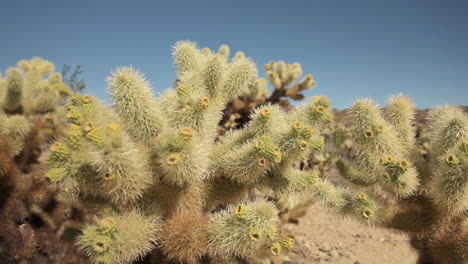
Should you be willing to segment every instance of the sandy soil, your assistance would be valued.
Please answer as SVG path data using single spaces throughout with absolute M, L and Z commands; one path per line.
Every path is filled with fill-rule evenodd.
M 314 204 L 309 209 L 307 215 L 301 218 L 299 224 L 286 224 L 285 229 L 295 236 L 296 242 L 295 249 L 288 256 L 274 262 L 276 264 L 298 264 L 321 263 L 346 264 L 412 264 L 416 263 L 416 254 L 412 251 L 407 237 L 385 229 L 369 227 L 363 225 L 351 219 L 340 219 L 336 216 L 328 212 L 318 204 Z

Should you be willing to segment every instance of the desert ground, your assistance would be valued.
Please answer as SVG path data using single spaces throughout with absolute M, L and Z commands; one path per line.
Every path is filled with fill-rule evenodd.
M 296 245 L 294 250 L 287 256 L 275 261 L 274 264 L 299 264 L 322 263 L 345 264 L 412 264 L 416 263 L 416 254 L 412 251 L 408 238 L 404 235 L 396 233 L 386 229 L 370 227 L 365 226 L 352 219 L 340 219 L 335 215 L 330 213 L 322 206 L 317 203 L 309 208 L 307 215 L 301 218 L 298 224 L 288 223 L 284 228 L 290 232 L 296 238 Z

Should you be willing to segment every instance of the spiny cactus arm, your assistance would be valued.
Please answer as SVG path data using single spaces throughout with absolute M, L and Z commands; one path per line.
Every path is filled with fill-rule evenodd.
M 318 180 L 319 176 L 317 171 L 301 170 L 290 166 L 285 168 L 280 169 L 277 173 L 269 173 L 262 185 L 268 186 L 273 192 L 274 196 L 280 196 L 284 194 L 288 195 L 294 193 L 300 193 L 306 191 L 314 185 Z
M 309 125 L 320 132 L 326 127 L 333 121 L 333 116 L 330 102 L 327 97 L 323 96 L 313 96 L 309 102 L 305 105 L 298 109 L 295 114 L 297 121 L 304 123 L 305 125 Z
M 384 188 L 400 196 L 406 196 L 412 194 L 415 190 L 419 183 L 417 171 L 410 161 L 404 150 L 404 146 L 399 141 L 396 131 L 392 129 L 392 126 L 386 122 L 382 116 L 377 104 L 369 100 L 360 100 L 353 105 L 352 110 L 354 130 L 354 136 L 356 143 L 356 151 L 360 168 L 369 173 L 378 173 L 384 176 L 379 182 Z
M 255 81 L 258 76 L 258 72 L 255 64 L 250 59 L 246 58 L 242 58 L 234 61 L 229 65 L 227 71 L 221 91 L 224 100 L 227 101 L 234 99 L 237 96 L 243 93 L 247 92 L 251 84 Z
M 288 123 L 289 127 L 283 130 L 282 133 L 276 136 L 275 139 L 281 150 L 283 154 L 283 159 L 281 163 L 284 165 L 291 164 L 292 162 L 306 158 L 308 154 L 323 150 L 324 144 L 323 137 L 316 134 L 316 130 L 310 125 L 305 125 L 301 122 L 297 121 L 294 121 L 294 116 L 292 116 Z
M 20 115 L 8 116 L 0 113 L 0 135 L 4 135 L 10 141 L 8 145 L 11 148 L 9 152 L 13 157 L 19 154 L 22 150 L 25 144 L 25 140 L 32 128 L 31 125 L 25 117 Z
M 318 180 L 311 188 L 312 197 L 320 202 L 331 210 L 331 212 L 339 214 L 352 216 L 356 219 L 367 224 L 375 224 L 381 222 L 384 210 L 381 210 L 382 206 L 382 202 L 375 198 L 363 192 L 357 194 L 350 191 L 334 185 L 333 183 L 326 181 Z
M 209 227 L 209 234 L 210 242 L 209 246 L 210 254 L 215 256 L 228 258 L 237 256 L 246 259 L 254 259 L 258 260 L 271 256 L 279 255 L 282 251 L 286 251 L 293 246 L 293 239 L 287 243 L 281 244 L 286 240 L 278 236 L 277 229 L 276 210 L 273 204 L 260 200 L 252 202 L 238 204 L 220 212 L 211 217 Z
M 36 56 L 29 61 L 23 60 L 18 63 L 18 66 L 22 69 L 25 74 L 24 85 L 24 98 L 31 99 L 41 91 L 42 87 L 40 84 L 43 78 L 54 72 L 55 67 L 52 63 Z
M 155 248 L 161 232 L 161 220 L 157 218 L 145 216 L 141 212 L 134 210 L 120 215 L 112 214 L 99 219 L 96 224 L 86 227 L 77 242 L 80 250 L 90 257 L 93 263 L 104 263 L 108 264 L 121 263 L 128 263 L 136 260 L 142 257 Z
M 199 263 L 200 259 L 207 253 L 209 240 L 208 233 L 208 219 L 204 216 L 193 213 L 181 212 L 168 219 L 163 227 L 163 231 L 161 237 L 161 249 L 170 259 L 189 264 L 194 264 Z
M 25 115 L 36 114 L 42 114 L 57 111 L 58 107 L 62 105 L 73 92 L 62 82 L 62 76 L 58 73 L 54 72 L 54 65 L 50 62 L 44 60 L 40 58 L 34 58 L 30 61 L 23 60 L 18 63 L 18 72 L 22 79 L 23 79 L 21 93 L 19 97 L 17 92 L 12 93 L 11 95 L 16 94 L 19 99 L 15 106 L 11 105 L 11 107 L 16 108 L 16 110 L 7 110 L 13 113 L 24 113 Z
M 460 149 L 454 149 L 446 154 L 438 164 L 438 168 L 434 171 L 434 176 L 431 181 L 430 184 L 432 190 L 431 194 L 439 208 L 443 212 L 448 215 L 450 214 L 459 215 L 468 210 L 468 153 Z
M 277 135 L 283 133 L 285 129 L 285 123 L 287 122 L 286 113 L 277 105 L 265 105 L 258 108 L 253 111 L 251 117 L 251 121 L 247 124 L 245 128 L 241 130 L 235 130 L 227 133 L 222 139 L 223 143 L 229 148 L 241 145 L 257 137 L 265 135 Z
M 6 92 L 4 101 L 3 106 L 4 111 L 8 113 L 15 113 L 22 110 L 21 108 L 22 106 L 23 81 L 22 73 L 18 69 L 10 68 L 7 73 L 6 80 Z
M 428 120 L 430 124 L 430 130 L 429 132 L 431 140 L 430 142 L 432 147 L 431 152 L 435 159 L 436 160 L 441 158 L 451 149 L 468 142 L 468 117 L 459 107 L 451 106 L 446 106 L 438 108 L 429 111 Z
M 270 136 L 261 136 L 259 139 L 234 148 L 221 157 L 219 163 L 215 165 L 216 174 L 224 175 L 234 181 L 241 183 L 254 183 L 267 173 L 269 169 L 274 168 L 282 159 L 280 148 L 274 144 Z
M 68 116 L 69 120 L 73 123 L 68 132 L 68 137 L 58 142 L 51 147 L 51 156 L 49 160 L 50 167 L 66 169 L 63 173 L 74 179 L 73 183 L 77 183 L 81 192 L 95 196 L 106 198 L 116 204 L 126 204 L 134 202 L 141 197 L 144 189 L 148 188 L 152 181 L 152 175 L 147 167 L 148 158 L 147 153 L 132 142 L 122 129 L 119 119 L 101 103 L 88 96 L 83 97 L 78 95 L 73 98 Z M 64 176 L 50 175 L 51 181 L 60 181 Z M 54 174 L 61 171 L 53 170 Z
M 56 108 L 62 98 L 59 91 L 58 91 L 57 87 L 53 86 L 45 86 L 40 90 L 36 92 L 36 96 L 32 99 L 29 100 L 30 105 L 28 104 L 25 105 L 25 114 L 43 114 L 55 111 Z
M 468 209 L 468 172 L 467 168 L 468 164 L 467 156 L 468 150 L 468 117 L 460 108 L 451 106 L 445 106 L 430 111 L 428 118 L 430 126 L 430 131 L 432 150 L 432 170 L 434 173 L 429 183 L 432 190 L 431 194 L 438 206 L 443 212 L 457 214 L 464 212 Z
M 376 183 L 377 181 L 377 176 L 376 174 L 367 172 L 362 170 L 357 166 L 351 162 L 350 162 L 346 160 L 338 159 L 335 164 L 341 176 L 355 184 L 363 186 L 368 186 Z
M 415 112 L 414 108 L 414 104 L 411 99 L 403 95 L 397 95 L 389 98 L 387 102 L 387 107 L 385 110 L 385 116 L 388 121 L 393 127 L 397 131 L 397 135 L 401 143 L 404 147 L 404 151 L 411 152 L 415 146 L 415 128 L 413 125 Z
M 241 51 L 237 51 L 232 59 L 233 62 L 237 60 L 246 58 L 246 57 L 245 53 Z
M 302 91 L 306 90 L 310 90 L 314 88 L 316 84 L 316 81 L 314 80 L 314 76 L 310 74 L 308 74 L 298 83 L 293 87 L 287 90 L 286 92 L 286 96 L 290 97 L 293 99 L 295 99 Z M 301 98 L 301 96 L 298 97 Z
M 225 71 L 227 67 L 227 60 L 223 56 L 217 55 L 207 56 L 207 59 L 203 69 L 204 82 L 207 91 L 209 95 L 212 100 L 220 95 L 221 90 L 222 86 L 225 76 Z
M 268 80 L 267 80 L 263 78 L 258 78 L 252 85 L 249 90 L 249 92 L 244 94 L 250 101 L 254 102 L 265 103 L 267 98 L 271 93 L 268 89 Z
M 160 105 L 164 110 L 167 122 L 173 128 L 177 128 L 188 127 L 201 134 L 203 134 L 207 137 L 214 137 L 217 128 L 213 125 L 220 118 L 221 112 L 221 105 L 219 102 L 211 100 L 206 94 L 204 84 L 197 74 L 193 74 L 190 72 L 183 75 L 175 90 L 176 91 L 167 91 L 162 97 Z
M 194 132 L 191 128 L 185 127 L 178 130 L 172 130 L 166 129 L 157 137 L 153 148 L 157 155 L 158 169 L 166 182 L 182 187 L 194 183 L 200 182 L 207 176 L 206 172 L 209 165 L 209 148 L 211 147 L 203 142 L 198 133 Z
M 219 48 L 218 54 L 222 56 L 226 62 L 229 59 L 230 55 L 230 47 L 227 45 L 221 45 Z
M 198 71 L 202 66 L 204 57 L 200 50 L 198 49 L 196 44 L 190 41 L 179 41 L 174 45 L 173 50 L 173 54 L 176 66 L 178 70 L 178 74 L 181 75 L 187 72 L 194 71 Z
M 305 96 L 301 93 L 305 90 L 313 89 L 315 87 L 316 83 L 311 74 L 306 75 L 301 81 L 297 83 L 293 86 L 289 88 L 286 87 L 297 81 L 303 73 L 301 65 L 299 63 L 287 64 L 282 61 L 277 62 L 271 62 L 264 67 L 268 78 L 275 89 L 274 93 L 267 100 L 274 103 L 281 99 L 281 97 L 285 96 L 289 97 L 294 100 L 302 100 Z
M 153 137 L 157 135 L 164 126 L 164 120 L 152 92 L 150 87 L 143 74 L 131 67 L 123 67 L 116 70 L 108 80 L 108 86 L 117 109 L 120 115 L 125 121 L 127 129 L 133 137 L 144 142 L 149 142 Z

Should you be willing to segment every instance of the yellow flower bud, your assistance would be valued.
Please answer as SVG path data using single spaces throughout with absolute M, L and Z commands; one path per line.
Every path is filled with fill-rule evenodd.
M 269 109 L 264 108 L 264 110 L 263 108 L 260 112 L 260 114 L 263 118 L 267 118 L 270 117 L 271 113 Z
M 210 104 L 210 101 L 208 97 L 202 97 L 204 98 L 200 99 L 200 104 L 203 108 L 207 108 Z
M 180 154 L 178 153 L 171 153 L 166 160 L 166 164 L 170 166 L 174 166 L 180 164 L 182 160 L 182 158 Z
M 248 209 L 245 205 L 241 204 L 242 205 L 239 205 L 235 208 L 234 213 L 237 217 L 244 219 L 246 218 L 249 212 L 248 213 Z
M 279 242 L 275 242 L 270 248 L 270 251 L 273 256 L 278 256 L 281 252 L 281 248 L 282 250 L 281 244 Z
M 446 159 L 447 160 L 445 160 L 448 165 L 453 166 L 458 165 L 460 161 L 459 160 L 457 156 L 453 155 L 449 155 Z
M 189 139 L 193 136 L 193 132 L 191 128 L 185 127 L 183 128 L 181 128 L 179 134 L 186 139 Z
M 254 228 L 249 231 L 249 238 L 254 241 L 258 241 L 261 237 L 261 235 L 259 231 L 256 229 Z
M 302 150 L 307 150 L 308 148 L 308 143 L 305 141 L 301 141 L 299 144 L 299 148 Z

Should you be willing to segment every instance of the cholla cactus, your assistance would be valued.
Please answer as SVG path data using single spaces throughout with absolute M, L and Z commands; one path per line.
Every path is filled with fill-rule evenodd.
M 239 54 L 229 61 L 227 47 L 223 46 L 217 55 L 207 49 L 199 50 L 193 42 L 182 41 L 174 46 L 174 60 L 179 72 L 176 89 L 166 91 L 160 98 L 155 98 L 143 74 L 132 68 L 118 68 L 108 80 L 109 90 L 115 103 L 112 109 L 90 96 L 75 95 L 67 106 L 69 124 L 68 136 L 54 143 L 50 150 L 48 178 L 62 188 L 61 199 L 82 201 L 95 211 L 98 217 L 94 224 L 87 226 L 78 240 L 79 247 L 96 263 L 127 263 L 142 257 L 152 250 L 151 259 L 165 257 L 183 263 L 198 263 L 201 259 L 215 263 L 238 263 L 242 261 L 256 262 L 284 253 L 293 247 L 293 239 L 279 232 L 277 210 L 274 203 L 265 201 L 255 190 L 266 192 L 277 200 L 286 195 L 304 193 L 318 178 L 317 172 L 299 170 L 293 166 L 294 162 L 322 149 L 324 144 L 320 132 L 332 121 L 331 106 L 326 97 L 315 97 L 303 107 L 287 113 L 278 106 L 268 104 L 256 109 L 249 124 L 242 130 L 231 131 L 219 138 L 217 128 L 226 103 L 241 94 L 249 93 L 257 77 L 257 68 L 251 60 Z M 139 219 L 136 225 L 122 223 Z
M 5 113 L 10 114 L 23 114 L 27 115 L 36 114 L 42 114 L 55 111 L 60 104 L 64 102 L 68 96 L 72 95 L 72 91 L 63 83 L 61 74 L 54 72 L 54 65 L 50 62 L 44 60 L 40 58 L 34 58 L 30 61 L 23 60 L 19 62 L 17 68 L 10 68 L 7 72 L 5 80 L 0 80 L 0 92 L 2 93 L 0 105 Z
M 419 253 L 419 263 L 467 263 L 468 257 L 468 117 L 460 108 L 449 106 L 441 107 L 430 111 L 428 121 L 430 144 L 429 154 L 422 157 L 419 148 L 415 143 L 414 110 L 413 104 L 406 96 L 398 95 L 390 98 L 386 109 L 382 112 L 372 100 L 360 100 L 353 105 L 351 112 L 353 119 L 353 142 L 356 152 L 355 160 L 341 158 L 336 164 L 341 176 L 360 187 L 349 190 L 338 187 L 328 182 L 321 181 L 314 186 L 314 195 L 336 212 L 354 216 L 366 223 L 377 225 L 405 232 L 410 236 L 413 246 Z
M 303 74 L 301 65 L 299 63 L 287 64 L 282 61 L 277 62 L 271 62 L 264 67 L 269 80 L 275 89 L 274 93 L 272 95 L 269 99 L 270 102 L 275 102 L 281 99 L 281 97 L 288 97 L 294 100 L 301 100 L 306 97 L 302 94 L 303 91 L 312 89 L 316 86 L 316 82 L 313 75 L 309 74 L 302 78 L 300 82 L 295 83 Z M 292 87 L 288 88 L 291 84 L 295 84 Z
M 250 114 L 252 110 L 267 103 L 278 104 L 288 111 L 293 108 L 289 100 L 284 98 L 290 98 L 294 100 L 302 100 L 306 97 L 301 93 L 305 90 L 309 90 L 315 88 L 316 82 L 311 74 L 306 75 L 301 81 L 297 82 L 302 74 L 302 69 L 301 64 L 297 63 L 291 64 L 287 64 L 282 61 L 277 62 L 271 62 L 264 66 L 268 80 L 263 78 L 259 78 L 251 84 L 248 92 L 245 92 L 230 102 L 224 110 L 224 116 L 220 123 L 220 133 L 230 129 L 236 129 L 241 128 L 250 121 Z M 242 52 L 237 52 L 233 60 L 246 57 Z M 224 45 L 220 49 L 220 53 L 224 50 L 228 57 L 228 47 Z M 276 89 L 272 94 L 268 89 L 268 82 Z
M 59 138 L 63 133 L 65 124 L 63 103 L 67 100 L 69 90 L 61 81 L 61 75 L 53 72 L 54 64 L 35 57 L 32 61 L 21 61 L 18 67 L 9 69 L 4 79 L 0 77 L 0 216 L 2 223 L 0 230 L 0 258 L 3 263 L 29 263 L 38 252 L 46 252 L 49 256 L 50 260 L 62 263 L 71 262 L 80 262 L 84 259 L 76 254 L 70 244 L 59 242 L 66 226 L 77 220 L 72 212 L 78 205 L 72 206 L 61 203 L 56 199 L 57 190 L 52 189 L 44 177 L 44 167 L 41 163 L 43 151 L 51 140 Z

